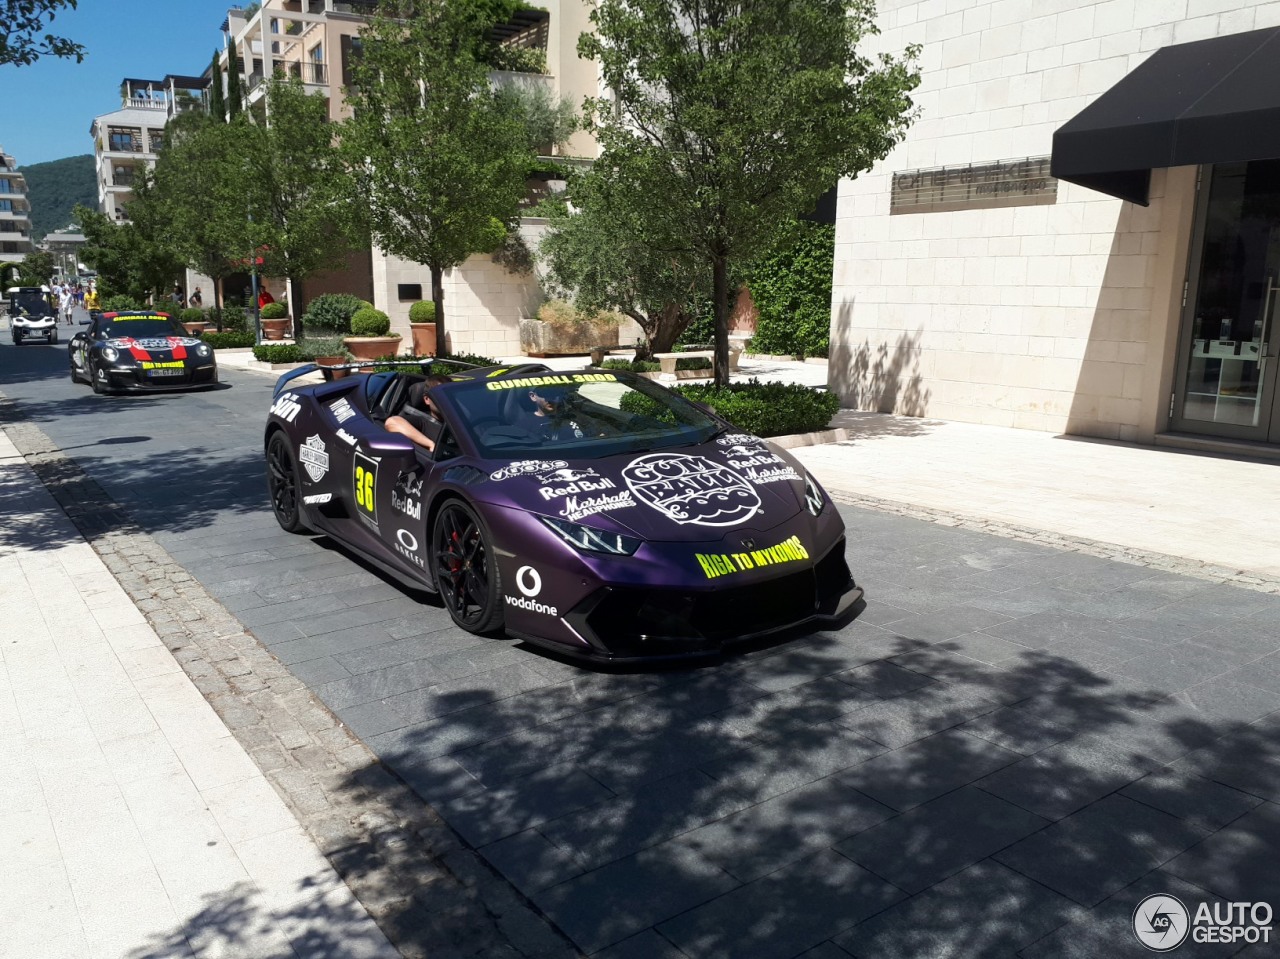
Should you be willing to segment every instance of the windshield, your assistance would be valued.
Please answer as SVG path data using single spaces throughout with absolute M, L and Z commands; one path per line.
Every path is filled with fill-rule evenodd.
M 21 291 L 11 295 L 12 305 L 17 308 L 15 312 L 22 312 L 33 315 L 52 314 L 53 311 L 40 291 Z
M 529 377 L 451 384 L 446 395 L 462 415 L 459 427 L 472 437 L 483 456 L 498 458 L 528 454 L 560 453 L 579 458 L 597 458 L 625 452 L 705 442 L 723 426 L 683 398 L 645 379 L 622 373 L 586 373 L 540 374 Z
M 175 336 L 184 337 L 188 335 L 184 327 L 172 318 L 153 314 L 134 316 L 118 316 L 111 318 L 102 318 L 98 330 L 106 339 L 123 338 L 146 338 Z

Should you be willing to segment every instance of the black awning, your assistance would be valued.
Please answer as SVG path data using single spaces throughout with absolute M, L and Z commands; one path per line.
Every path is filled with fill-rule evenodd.
M 1280 27 L 1163 47 L 1054 133 L 1051 166 L 1053 176 L 1146 206 L 1151 170 L 1155 168 L 1280 157 Z

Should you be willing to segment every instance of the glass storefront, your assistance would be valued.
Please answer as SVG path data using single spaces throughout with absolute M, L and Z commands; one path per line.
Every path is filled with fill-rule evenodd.
M 1183 325 L 1172 429 L 1239 439 L 1280 444 L 1280 405 L 1277 401 L 1276 312 L 1280 310 L 1280 159 L 1216 165 L 1204 171 Z

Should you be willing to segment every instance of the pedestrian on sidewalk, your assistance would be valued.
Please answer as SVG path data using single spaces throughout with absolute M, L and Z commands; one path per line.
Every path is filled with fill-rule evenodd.
M 59 296 L 59 308 L 64 318 L 67 325 L 71 325 L 73 321 L 72 317 L 72 313 L 74 306 L 74 297 L 69 284 L 61 288 Z

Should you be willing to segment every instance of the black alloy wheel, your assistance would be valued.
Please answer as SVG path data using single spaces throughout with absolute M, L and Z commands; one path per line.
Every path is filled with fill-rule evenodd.
M 434 576 L 441 596 L 454 622 L 463 629 L 476 634 L 486 634 L 499 630 L 503 621 L 503 611 L 500 602 L 499 575 L 491 549 L 489 537 L 475 512 L 463 502 L 455 499 L 442 507 L 434 522 Z
M 104 380 L 100 378 L 98 365 L 94 361 L 89 360 L 86 365 L 86 370 L 89 377 L 92 388 L 95 394 L 101 395 L 107 392 Z
M 70 379 L 73 384 L 79 384 L 81 377 L 76 367 L 74 359 L 69 358 L 69 363 Z
M 300 485 L 297 467 L 288 440 L 283 433 L 277 432 L 272 437 L 268 445 L 266 457 L 268 487 L 273 512 L 281 528 L 289 533 L 302 533 L 307 528 L 302 518 L 300 503 Z

